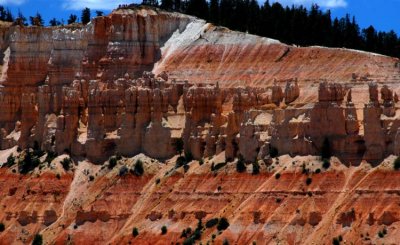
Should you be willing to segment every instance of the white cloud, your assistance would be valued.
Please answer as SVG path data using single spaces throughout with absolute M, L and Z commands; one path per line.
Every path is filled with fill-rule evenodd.
M 20 5 L 24 3 L 26 1 L 24 0 L 0 0 L 0 5 Z
M 348 6 L 347 0 L 274 0 L 270 2 L 279 2 L 283 4 L 290 5 L 294 4 L 297 5 L 303 5 L 308 6 L 312 4 L 316 4 L 324 8 L 344 8 Z
M 91 8 L 89 9 L 107 10 L 111 10 L 116 8 L 121 4 L 129 4 L 133 2 L 137 2 L 139 1 L 125 0 L 65 0 L 62 6 L 66 9 L 73 10 L 81 10 L 86 7 Z

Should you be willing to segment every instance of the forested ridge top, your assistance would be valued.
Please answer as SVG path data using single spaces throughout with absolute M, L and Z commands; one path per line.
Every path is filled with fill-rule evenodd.
M 302 5 L 286 7 L 277 2 L 271 4 L 269 0 L 260 5 L 257 0 L 166 0 L 159 1 L 155 0 L 143 0 L 142 4 L 121 5 L 117 8 L 129 8 L 143 6 L 153 6 L 169 11 L 174 11 L 202 18 L 214 24 L 224 26 L 239 31 L 279 40 L 284 43 L 305 46 L 311 46 L 315 45 L 329 47 L 348 48 L 373 52 L 395 57 L 400 57 L 400 39 L 394 31 L 384 32 L 376 30 L 372 25 L 367 28 L 361 29 L 355 18 L 348 14 L 342 18 L 332 18 L 330 10 L 322 10 L 316 3 L 308 9 Z M 28 20 L 30 25 L 46 25 L 45 21 L 39 12 L 34 16 L 25 17 L 20 11 L 15 15 L 6 7 L 0 5 L 0 20 L 12 22 L 22 25 L 28 25 Z M 88 8 L 84 8 L 80 16 L 71 14 L 67 20 L 52 18 L 47 24 L 54 26 L 77 23 L 87 24 L 93 16 L 103 16 L 103 11 L 92 11 Z

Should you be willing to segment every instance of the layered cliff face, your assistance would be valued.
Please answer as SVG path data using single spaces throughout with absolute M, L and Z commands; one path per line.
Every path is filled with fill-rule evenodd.
M 352 50 L 289 46 L 278 41 L 228 30 L 189 16 L 143 7 L 117 9 L 110 16 L 95 18 L 87 26 L 39 27 L 0 26 L 0 47 L 3 54 L 0 94 L 1 159 L 0 179 L 2 183 L 0 220 L 7 227 L 0 237 L 6 243 L 25 243 L 30 241 L 35 233 L 40 232 L 48 243 L 153 243 L 180 242 L 191 237 L 206 242 L 222 243 L 225 238 L 234 243 L 268 242 L 283 243 L 328 243 L 340 236 L 348 242 L 395 242 L 399 215 L 395 208 L 399 185 L 396 181 L 398 173 L 392 170 L 393 155 L 400 153 L 400 117 L 397 110 L 400 72 L 398 59 Z M 226 217 L 230 224 L 228 229 L 217 232 L 215 226 L 205 224 L 208 219 Z M 315 157 L 327 152 L 334 156 L 329 169 L 329 161 Z M 181 237 L 182 229 L 191 228 L 193 233 Z M 139 237 L 132 236 L 133 227 L 139 228 Z M 206 228 L 195 230 L 199 219 Z M 168 233 L 161 235 L 162 225 L 167 225 Z

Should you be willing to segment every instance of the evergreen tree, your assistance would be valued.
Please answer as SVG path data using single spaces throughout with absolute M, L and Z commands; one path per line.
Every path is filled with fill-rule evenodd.
M 44 21 L 39 13 L 35 13 L 37 14 L 35 16 L 31 16 L 29 17 L 31 25 L 34 26 L 42 26 L 44 25 Z
M 52 26 L 60 26 L 61 24 L 61 22 L 57 20 L 55 19 L 57 18 L 53 18 L 49 21 L 49 25 Z
M 173 0 L 162 0 L 161 3 L 160 7 L 167 10 L 172 10 L 173 8 L 173 4 L 174 6 Z
M 203 19 L 208 19 L 208 5 L 206 1 L 207 0 L 189 0 L 187 6 L 186 14 L 187 12 L 187 14 L 196 16 Z
M 90 9 L 86 7 L 86 9 L 85 7 L 82 11 L 81 18 L 82 24 L 86 25 L 86 24 L 90 22 L 91 18 L 91 13 Z
M 77 22 L 77 18 L 78 19 L 76 15 L 72 14 L 69 16 L 69 19 L 67 21 L 68 24 L 72 24 Z
M 157 6 L 159 5 L 158 0 L 143 0 L 142 3 L 142 5 Z
M 26 21 L 27 21 L 26 17 L 24 16 L 20 10 L 18 10 L 18 12 L 16 20 L 15 20 L 18 25 L 22 25 L 26 26 L 28 25 Z
M 104 12 L 102 11 L 97 10 L 96 12 L 96 16 L 99 17 L 104 15 Z
M 182 11 L 181 6 L 182 8 L 182 4 L 181 0 L 174 0 L 174 6 L 173 6 L 175 11 Z
M 219 8 L 219 0 L 210 0 L 209 17 L 210 21 L 215 24 L 219 24 L 220 19 Z

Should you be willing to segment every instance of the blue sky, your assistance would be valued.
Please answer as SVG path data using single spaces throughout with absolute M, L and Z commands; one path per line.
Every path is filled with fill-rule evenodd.
M 341 17 L 348 13 L 355 16 L 358 22 L 362 28 L 367 27 L 372 24 L 379 30 L 385 31 L 394 30 L 400 34 L 400 0 L 270 0 L 270 2 L 278 1 L 285 5 L 301 4 L 308 6 L 315 2 L 324 9 L 331 9 L 333 17 Z M 52 18 L 63 19 L 66 21 L 71 12 L 80 16 L 80 10 L 86 6 L 94 10 L 101 10 L 107 13 L 120 4 L 136 2 L 141 2 L 141 0 L 82 0 L 0 0 L 0 4 L 10 8 L 16 14 L 19 8 L 25 16 L 34 15 L 38 10 L 47 22 Z M 264 0 L 260 0 L 263 4 Z

